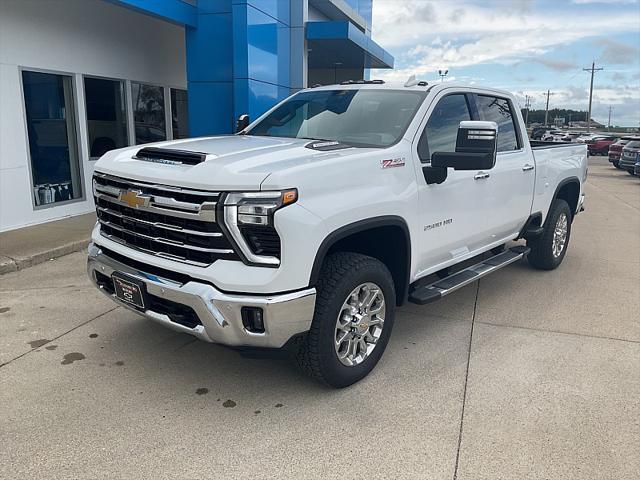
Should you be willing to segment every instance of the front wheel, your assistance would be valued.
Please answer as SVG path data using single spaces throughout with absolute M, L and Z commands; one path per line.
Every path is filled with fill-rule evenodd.
M 528 255 L 528 261 L 533 267 L 544 270 L 551 270 L 556 268 L 561 264 L 566 253 L 570 237 L 572 213 L 566 201 L 561 199 L 556 199 L 552 204 L 545 225 L 543 232 L 540 236 L 528 240 L 527 244 L 531 249 Z
M 384 352 L 390 336 L 394 320 L 396 299 L 393 279 L 387 267 L 377 259 L 356 253 L 341 252 L 329 256 L 323 265 L 317 287 L 316 306 L 311 328 L 297 355 L 298 365 L 310 376 L 330 386 L 340 388 L 348 386 L 360 380 L 372 371 Z

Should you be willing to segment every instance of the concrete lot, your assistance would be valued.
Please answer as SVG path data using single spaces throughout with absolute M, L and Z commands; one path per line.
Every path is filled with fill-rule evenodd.
M 564 264 L 554 272 L 534 271 L 523 261 L 464 289 L 431 306 L 401 308 L 388 349 L 373 374 L 356 386 L 338 391 L 322 388 L 279 360 L 247 360 L 232 351 L 174 333 L 115 306 L 91 288 L 84 272 L 84 254 L 78 253 L 0 277 L 0 478 L 363 478 L 478 479 L 639 478 L 640 467 L 640 180 L 610 167 L 604 158 L 594 157 L 591 162 L 586 211 L 576 219 Z

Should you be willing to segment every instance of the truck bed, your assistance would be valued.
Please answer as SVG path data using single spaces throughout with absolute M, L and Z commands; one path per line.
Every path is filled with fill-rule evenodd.
M 537 150 L 549 148 L 554 148 L 561 147 L 569 145 L 581 145 L 581 144 L 569 142 L 556 142 L 550 141 L 534 140 L 530 140 L 530 145 L 533 150 Z

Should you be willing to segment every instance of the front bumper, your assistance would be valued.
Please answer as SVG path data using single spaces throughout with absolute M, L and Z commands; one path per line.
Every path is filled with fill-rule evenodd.
M 630 158 L 622 156 L 619 161 L 619 164 L 620 168 L 633 172 L 634 170 L 635 165 L 636 161 L 635 156 L 634 158 Z
M 193 281 L 184 283 L 150 274 L 124 264 L 109 257 L 95 244 L 91 243 L 88 250 L 88 275 L 94 285 L 120 305 L 176 331 L 190 334 L 202 340 L 237 347 L 280 348 L 294 335 L 308 331 L 314 314 L 316 292 L 314 287 L 290 293 L 269 295 L 229 294 L 220 291 L 210 284 Z M 174 321 L 171 316 L 153 309 L 153 305 L 142 311 L 118 299 L 105 288 L 104 279 L 110 279 L 114 272 L 124 273 L 144 283 L 148 295 L 160 299 L 164 302 L 177 307 L 186 306 L 194 311 L 200 324 L 190 327 Z M 241 314 L 242 307 L 258 307 L 263 309 L 264 333 L 250 332 L 244 327 Z

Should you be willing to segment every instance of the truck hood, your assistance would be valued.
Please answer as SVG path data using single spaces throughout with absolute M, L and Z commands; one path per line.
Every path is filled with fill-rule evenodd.
M 355 148 L 347 148 L 329 151 L 318 151 L 306 146 L 318 142 L 313 140 L 241 135 L 229 135 L 225 136 L 205 137 L 141 145 L 111 151 L 106 154 L 96 163 L 95 168 L 100 172 L 142 181 L 209 190 L 258 190 L 262 182 L 272 173 L 282 170 L 364 152 L 371 149 Z M 151 146 L 166 149 L 200 152 L 207 154 L 207 160 L 196 165 L 164 164 L 141 160 L 133 158 L 140 149 Z

